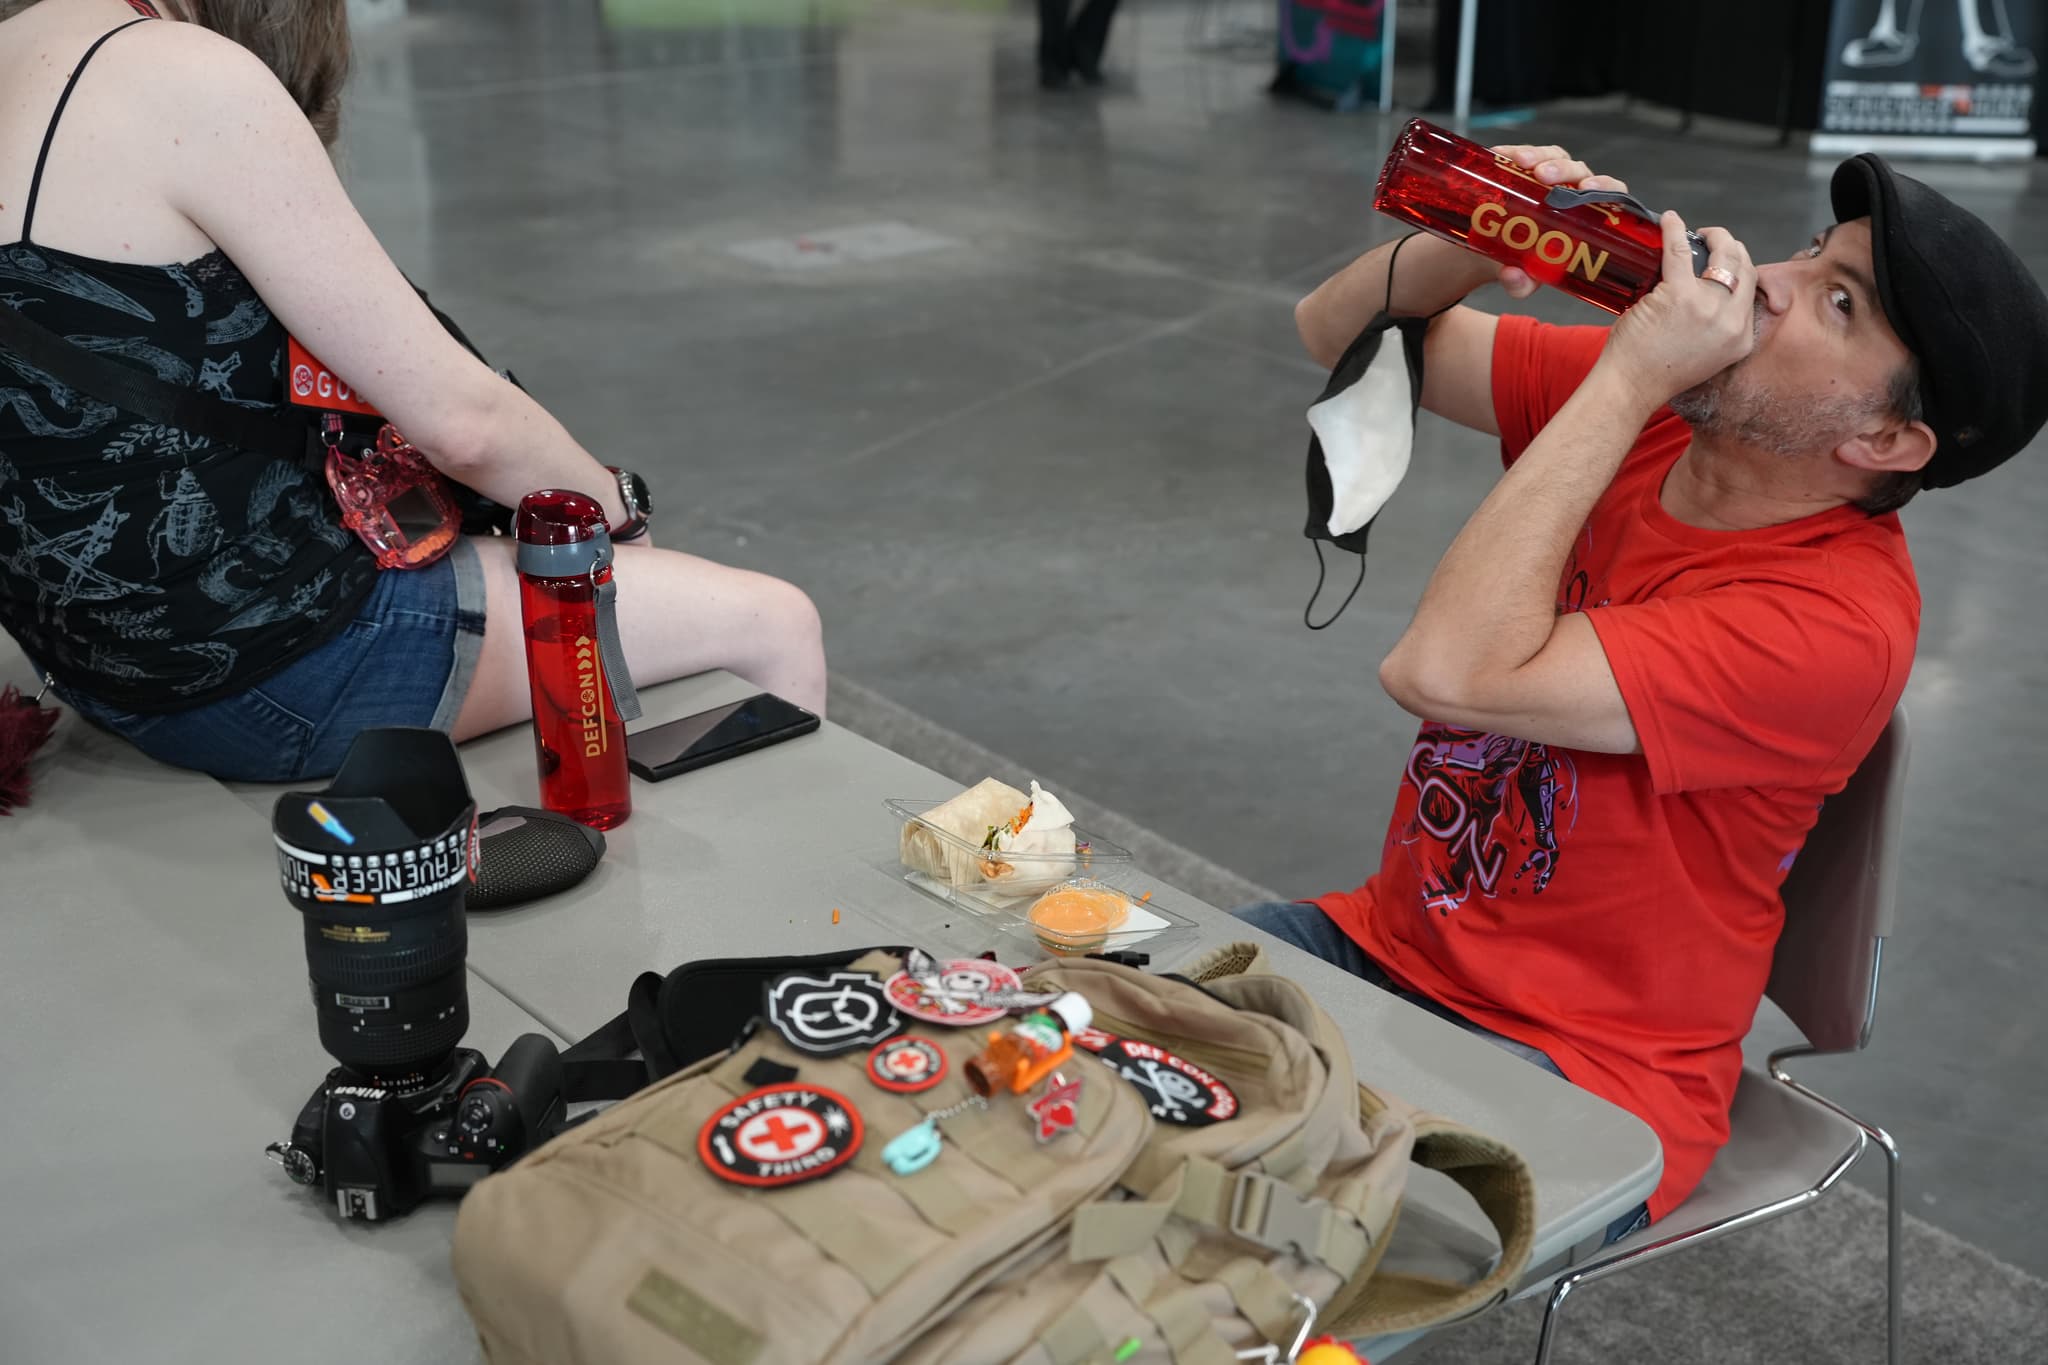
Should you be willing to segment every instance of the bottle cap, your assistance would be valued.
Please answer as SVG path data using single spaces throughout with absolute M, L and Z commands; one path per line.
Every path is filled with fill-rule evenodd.
M 1061 994 L 1047 1008 L 1065 1024 L 1069 1033 L 1076 1033 L 1089 1027 L 1092 1022 L 1092 1008 L 1087 1000 L 1078 993 L 1069 991 Z
M 611 546 L 604 511 L 595 500 L 572 490 L 545 489 L 530 493 L 521 500 L 512 525 L 518 548 L 517 559 L 520 572 L 536 577 L 561 578 L 586 576 L 596 564 L 611 562 Z
M 605 515 L 599 503 L 586 495 L 570 490 L 544 489 L 527 494 L 520 502 L 514 522 L 514 533 L 521 542 L 547 545 L 572 544 L 590 540 L 607 533 Z

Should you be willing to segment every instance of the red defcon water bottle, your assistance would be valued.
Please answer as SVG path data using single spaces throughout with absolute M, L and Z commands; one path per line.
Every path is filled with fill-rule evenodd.
M 542 805 L 597 829 L 610 829 L 627 820 L 631 807 L 624 724 L 641 713 L 618 637 L 612 564 L 614 554 L 602 509 L 596 501 L 573 491 L 543 490 L 527 495 L 520 503 L 514 523 Z
M 1658 215 L 1624 192 L 1547 186 L 1513 160 L 1417 118 L 1400 134 L 1379 176 L 1374 208 L 1460 246 L 1520 268 L 1543 285 L 1563 290 L 1613 314 L 1621 314 L 1662 279 L 1662 235 Z M 1696 233 L 1689 233 L 1695 275 L 1706 267 L 1709 251 Z

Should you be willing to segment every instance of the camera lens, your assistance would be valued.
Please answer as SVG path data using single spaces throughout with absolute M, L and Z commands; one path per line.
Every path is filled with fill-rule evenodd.
M 343 1066 L 374 1079 L 408 1078 L 438 1070 L 467 1029 L 465 897 L 475 870 L 475 809 L 451 741 L 437 730 L 386 728 L 365 731 L 356 741 L 327 792 L 289 794 L 279 799 L 273 821 L 285 895 L 303 915 L 307 963 L 322 1045 Z

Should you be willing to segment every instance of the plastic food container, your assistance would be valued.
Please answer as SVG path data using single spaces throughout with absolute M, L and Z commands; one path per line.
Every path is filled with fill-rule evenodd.
M 919 869 L 905 866 L 894 852 L 876 867 L 894 871 L 903 881 L 931 898 L 974 914 L 1003 935 L 1041 953 L 1075 955 L 1141 948 L 1156 955 L 1166 944 L 1195 935 L 1197 925 L 1190 917 L 1150 903 L 1151 882 L 1140 872 L 1130 851 L 1076 826 L 1076 855 L 1044 858 L 1005 852 L 1000 858 L 1013 864 L 1012 872 L 992 880 L 982 875 L 958 884 Z M 924 800 L 890 800 L 884 804 L 906 825 L 941 802 Z M 958 848 L 969 848 L 963 840 L 927 826 L 929 834 Z M 1032 919 L 1032 908 L 1057 895 L 1052 909 Z M 1066 898 L 1068 892 L 1100 893 L 1097 897 Z
M 1075 826 L 1076 853 L 1049 855 L 1011 851 L 992 852 L 935 826 L 922 825 L 923 833 L 953 855 L 943 861 L 950 866 L 965 869 L 964 876 L 944 875 L 936 866 L 911 870 L 953 889 L 972 890 L 979 896 L 1000 901 L 1034 898 L 1077 877 L 1099 876 L 1132 866 L 1133 856 L 1128 850 Z M 920 823 L 918 817 L 943 803 L 936 801 L 889 800 L 885 804 L 907 828 Z

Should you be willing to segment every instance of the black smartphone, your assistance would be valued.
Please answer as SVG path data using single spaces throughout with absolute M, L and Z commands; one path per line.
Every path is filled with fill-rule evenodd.
M 818 730 L 821 718 L 773 694 L 763 694 L 629 734 L 626 744 L 630 770 L 645 780 L 655 782 Z

